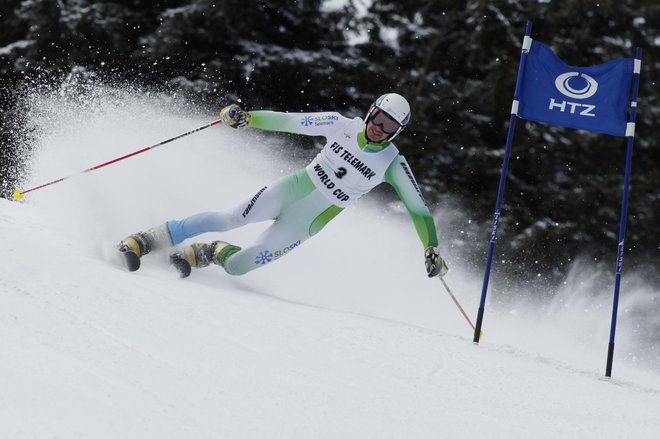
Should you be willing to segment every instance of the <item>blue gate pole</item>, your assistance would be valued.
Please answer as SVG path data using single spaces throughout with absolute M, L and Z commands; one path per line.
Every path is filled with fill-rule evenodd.
M 487 292 L 499 221 L 505 186 L 511 149 L 515 130 L 515 126 L 519 102 L 519 93 L 528 53 L 532 42 L 531 38 L 532 22 L 528 21 L 526 25 L 525 36 L 523 42 L 519 67 L 515 89 L 505 150 L 495 210 L 493 218 L 489 247 L 480 304 L 475 328 L 473 341 L 478 344 L 480 337 Z
M 627 139 L 627 153 L 621 214 L 617 256 L 616 263 L 615 283 L 611 326 L 606 368 L 606 376 L 611 377 L 614 349 L 617 317 L 624 249 L 624 244 L 627 222 L 627 216 L 629 193 L 629 189 L 632 166 L 634 136 L 637 104 L 639 81 L 641 66 L 642 49 L 637 47 L 634 65 L 632 99 L 628 127 L 626 133 Z

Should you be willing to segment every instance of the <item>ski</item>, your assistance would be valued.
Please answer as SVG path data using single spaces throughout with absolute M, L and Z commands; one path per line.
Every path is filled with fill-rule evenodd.
M 188 261 L 181 257 L 179 253 L 175 253 L 170 256 L 170 264 L 176 269 L 179 274 L 180 278 L 187 278 L 191 274 L 192 268 Z
M 124 265 L 127 270 L 131 272 L 136 271 L 140 268 L 140 258 L 135 252 L 131 250 L 129 246 L 125 244 L 121 244 L 118 248 Z

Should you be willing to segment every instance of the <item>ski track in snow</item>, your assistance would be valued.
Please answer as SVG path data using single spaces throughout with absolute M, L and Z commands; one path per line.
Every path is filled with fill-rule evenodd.
M 425 278 L 416 235 L 407 217 L 387 218 L 384 206 L 362 200 L 331 223 L 325 231 L 277 263 L 237 279 L 212 266 L 183 281 L 167 268 L 166 255 L 149 255 L 138 273 L 125 273 L 114 256 L 113 244 L 125 235 L 168 219 L 237 203 L 265 183 L 304 164 L 308 157 L 287 160 L 287 144 L 274 145 L 257 134 L 218 127 L 120 164 L 32 193 L 22 205 L 0 199 L 0 237 L 4 245 L 0 283 L 0 437 L 5 438 L 449 438 L 655 438 L 660 430 L 660 379 L 656 373 L 627 361 L 622 352 L 633 349 L 622 329 L 612 379 L 603 379 L 604 349 L 609 323 L 605 312 L 548 330 L 552 320 L 540 314 L 525 317 L 498 309 L 487 311 L 482 343 L 474 346 L 469 328 L 439 283 Z M 156 98 L 130 94 L 108 101 L 100 91 L 100 108 L 78 108 L 51 96 L 38 99 L 43 112 L 31 123 L 67 125 L 69 132 L 42 133 L 29 187 L 155 143 L 204 123 L 199 116 L 182 116 Z M 454 266 L 447 278 L 470 316 L 477 307 L 480 280 Z M 264 227 L 258 224 L 228 234 L 230 241 L 244 242 Z M 590 333 L 587 346 L 578 335 Z

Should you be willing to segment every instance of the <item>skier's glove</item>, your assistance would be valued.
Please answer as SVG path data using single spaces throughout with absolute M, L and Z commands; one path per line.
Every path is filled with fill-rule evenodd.
M 233 128 L 242 128 L 248 126 L 250 122 L 251 118 L 250 113 L 243 111 L 237 104 L 233 104 L 223 108 L 220 113 L 220 117 L 223 122 Z
M 442 277 L 448 272 L 448 268 L 444 260 L 439 256 L 438 251 L 436 247 L 429 247 L 425 249 L 425 264 L 427 272 L 428 277 L 433 277 L 437 276 Z

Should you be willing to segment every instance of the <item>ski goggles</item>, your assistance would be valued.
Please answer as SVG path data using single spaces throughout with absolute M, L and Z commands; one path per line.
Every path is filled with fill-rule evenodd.
M 378 126 L 385 133 L 390 135 L 395 133 L 402 127 L 399 123 L 382 110 L 378 110 L 372 117 L 370 121 L 373 125 Z

